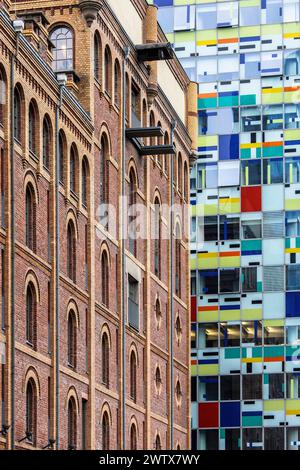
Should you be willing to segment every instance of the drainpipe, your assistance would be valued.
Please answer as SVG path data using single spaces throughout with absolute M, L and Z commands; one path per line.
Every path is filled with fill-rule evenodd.
M 171 158 L 171 168 L 170 183 L 171 189 L 170 204 L 171 208 L 170 221 L 170 299 L 171 297 L 170 314 L 171 318 L 170 325 L 171 330 L 170 333 L 170 365 L 171 369 L 170 374 L 170 425 L 171 423 L 170 432 L 170 446 L 172 451 L 174 448 L 174 278 L 173 274 L 174 242 L 174 210 L 173 212 L 174 198 L 174 156 L 172 153 Z M 177 121 L 172 121 L 171 138 L 171 142 L 174 143 L 174 133 L 177 125 Z
M 126 106 L 127 102 L 126 79 L 126 63 L 128 59 L 130 51 L 130 47 L 125 46 L 124 51 L 124 55 L 122 75 L 122 82 L 123 86 L 122 95 L 122 106 L 123 110 L 122 115 L 122 190 L 122 350 L 122 425 L 122 450 L 126 450 L 126 298 L 125 294 L 126 290 L 126 263 L 125 246 L 126 236 L 125 229 L 126 225 L 125 221 L 126 213 L 126 205 L 125 201 L 126 195 L 126 173 L 125 169 L 126 165 Z
M 56 346 L 56 362 L 55 366 L 56 388 L 56 449 L 59 450 L 60 444 L 60 302 L 59 283 L 60 261 L 60 239 L 59 206 L 59 177 L 60 159 L 59 136 L 59 115 L 63 98 L 63 89 L 67 80 L 66 74 L 58 74 L 57 77 L 59 85 L 59 102 L 56 108 L 55 124 L 56 146 L 56 160 L 55 183 L 55 217 L 56 221 L 55 226 L 55 239 L 56 243 L 55 262 L 55 308 L 55 314 L 56 336 L 55 340 Z
M 20 20 L 14 20 L 13 25 L 16 32 L 16 51 L 14 55 L 13 53 L 11 58 L 10 83 L 10 107 L 11 105 L 10 113 L 11 117 L 10 130 L 11 145 L 10 146 L 10 210 L 11 220 L 10 233 L 11 255 L 11 317 L 11 353 L 10 357 L 11 361 L 11 449 L 15 450 L 15 205 L 14 172 L 14 88 L 15 74 L 14 70 L 15 66 L 15 60 L 18 54 L 19 40 L 19 36 L 24 28 L 24 22 Z

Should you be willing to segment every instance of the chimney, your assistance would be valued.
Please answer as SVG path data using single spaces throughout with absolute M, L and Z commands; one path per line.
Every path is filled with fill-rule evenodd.
M 187 127 L 189 135 L 192 141 L 191 147 L 190 164 L 192 167 L 195 162 L 197 158 L 198 140 L 198 108 L 197 104 L 198 96 L 198 83 L 190 81 L 188 85 L 187 92 Z
M 144 19 L 144 42 L 147 44 L 154 43 L 158 43 L 158 29 L 157 14 L 158 8 L 154 5 L 148 5 L 146 15 Z M 154 100 L 158 93 L 157 76 L 157 62 L 153 61 L 146 63 L 146 65 L 149 71 L 149 82 L 147 91 L 148 107 L 149 109 L 152 105 Z

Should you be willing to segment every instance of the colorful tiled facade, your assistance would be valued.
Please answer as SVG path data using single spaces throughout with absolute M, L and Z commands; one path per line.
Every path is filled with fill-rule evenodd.
M 199 123 L 198 160 L 191 176 L 192 232 L 191 258 L 192 402 L 192 447 L 200 449 L 300 449 L 300 141 L 300 41 L 299 0 L 244 0 L 236 1 L 154 0 L 159 7 L 159 20 L 191 79 L 199 83 L 198 106 Z

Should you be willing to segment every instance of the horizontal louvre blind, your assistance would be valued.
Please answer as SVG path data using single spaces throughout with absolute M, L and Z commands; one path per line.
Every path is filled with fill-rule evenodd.
M 263 237 L 266 238 L 279 238 L 284 236 L 284 216 L 282 212 L 269 212 L 264 214 L 263 221 Z
M 264 291 L 271 291 L 269 292 L 282 291 L 284 288 L 284 267 L 282 266 L 265 266 L 264 269 Z

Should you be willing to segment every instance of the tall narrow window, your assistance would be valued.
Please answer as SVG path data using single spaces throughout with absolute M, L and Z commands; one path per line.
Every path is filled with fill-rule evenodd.
M 77 416 L 75 400 L 72 396 L 69 400 L 68 405 L 68 450 L 74 450 L 76 449 L 77 441 Z
M 178 154 L 178 170 L 177 175 L 178 179 L 177 184 L 178 182 L 178 190 L 181 194 L 182 192 L 182 156 L 180 152 Z
M 94 75 L 97 80 L 101 81 L 101 41 L 100 36 L 98 32 L 96 32 L 94 38 Z
M 27 247 L 33 251 L 35 251 L 36 247 L 36 206 L 34 190 L 31 184 L 28 184 L 26 188 L 26 202 L 25 200 L 26 206 L 26 243 Z
M 88 202 L 88 164 L 86 159 L 84 156 L 82 163 L 82 205 L 86 208 L 87 208 Z
M 107 137 L 104 134 L 101 139 L 100 161 L 100 204 L 106 204 L 107 202 L 107 160 L 109 152 Z
M 183 191 L 183 196 L 186 201 L 188 201 L 189 197 L 188 190 L 188 178 L 189 174 L 188 169 L 188 165 L 186 161 L 184 164 L 184 179 L 183 184 L 184 182 Z
M 1 160 L 0 164 L 1 174 L 0 180 L 1 188 L 1 224 L 2 228 L 5 228 L 5 170 L 6 172 L 5 157 L 4 150 L 5 149 L 1 148 L 0 153 Z
M 140 109 L 140 91 L 134 83 L 132 81 L 131 92 L 131 126 L 134 128 L 139 127 L 141 126 Z
M 159 277 L 161 276 L 161 210 L 159 200 L 160 199 L 156 198 L 154 204 L 154 212 L 155 222 L 154 220 L 155 228 L 154 226 L 155 231 L 154 250 L 154 271 L 156 276 Z
M 101 270 L 102 290 L 102 303 L 107 307 L 109 307 L 109 269 L 108 256 L 106 251 L 103 251 L 101 261 Z
M 50 39 L 54 46 L 53 55 L 53 69 L 56 71 L 68 71 L 73 69 L 73 36 L 72 32 L 68 27 L 64 26 L 59 26 L 52 31 L 50 35 Z
M 175 265 L 176 263 L 175 270 L 175 292 L 178 297 L 182 296 L 181 295 L 181 250 L 180 229 L 178 223 L 176 227 L 175 238 Z
M 44 118 L 43 125 L 43 164 L 45 168 L 49 170 L 50 166 L 50 162 L 51 144 L 51 128 L 49 119 L 47 116 Z
M 110 446 L 110 440 L 109 417 L 107 412 L 106 411 L 103 413 L 102 422 L 102 450 L 109 450 Z
M 67 232 L 67 269 L 68 277 L 74 282 L 76 282 L 76 243 L 75 228 L 73 223 L 69 221 Z
M 108 46 L 107 45 L 105 49 L 104 60 L 104 89 L 110 96 L 111 94 L 111 78 L 112 74 L 111 67 L 111 54 L 110 50 Z
M 157 162 L 162 169 L 163 169 L 164 165 L 164 155 L 157 155 Z M 164 141 L 164 136 L 160 136 L 158 137 L 157 138 L 157 144 L 158 146 L 163 145 Z M 157 126 L 158 127 L 162 128 L 162 125 L 160 121 L 158 121 Z
M 132 423 L 130 431 L 130 449 L 132 450 L 136 450 L 137 448 L 137 432 L 136 425 L 133 423 Z
M 129 251 L 136 257 L 137 240 L 136 242 L 136 178 L 134 170 L 131 168 L 129 176 L 129 202 L 128 215 L 129 245 Z
M 109 341 L 107 333 L 103 333 L 102 338 L 102 382 L 108 389 L 109 385 Z
M 76 356 L 77 338 L 77 334 L 76 319 L 75 312 L 71 310 L 69 313 L 68 320 L 68 365 L 73 368 L 76 368 Z
M 36 437 L 37 415 L 37 405 L 36 388 L 35 384 L 33 380 L 29 380 L 27 384 L 26 391 L 26 432 L 29 440 L 35 445 Z
M 150 114 L 149 122 L 150 126 L 151 127 L 155 127 L 155 117 L 153 111 L 151 111 Z M 154 137 L 150 137 L 150 144 L 151 146 L 155 146 L 156 140 L 156 138 Z
M 29 137 L 29 149 L 32 153 L 36 154 L 37 152 L 37 114 L 35 107 L 35 105 L 31 102 L 29 106 L 29 119 L 28 123 Z
M 132 351 L 130 357 L 130 396 L 133 401 L 136 402 L 137 398 L 137 362 L 136 355 L 134 351 Z
M 32 283 L 29 283 L 27 288 L 26 295 L 26 341 L 30 346 L 35 347 L 36 345 L 36 296 L 35 289 Z
M 155 441 L 155 450 L 161 450 L 161 440 L 159 435 L 157 433 Z
M 16 87 L 14 93 L 14 138 L 19 142 L 21 142 L 22 134 L 22 122 L 21 118 L 22 108 L 22 100 L 20 91 L 18 87 Z
M 6 82 L 3 71 L 0 68 L 0 125 L 2 125 L 4 124 L 5 114 L 5 108 L 7 96 L 6 86 Z
M 70 191 L 74 194 L 78 193 L 77 192 L 77 180 L 78 176 L 77 171 L 78 167 L 77 166 L 78 157 L 77 155 L 77 151 L 74 145 L 72 145 L 70 153 Z
M 114 103 L 118 108 L 120 105 L 120 98 L 121 92 L 120 94 L 121 86 L 121 79 L 120 66 L 118 60 L 115 61 L 114 70 Z
M 64 136 L 62 131 L 60 131 L 59 134 L 59 181 L 62 185 L 64 182 L 64 153 L 65 155 L 64 148 L 65 150 L 64 141 Z
M 166 156 L 165 154 L 164 164 L 165 162 L 164 169 L 165 172 L 168 176 L 169 170 L 169 160 L 170 156 L 168 153 Z M 166 132 L 165 131 L 164 140 L 164 145 L 169 145 L 170 142 L 168 133 Z

